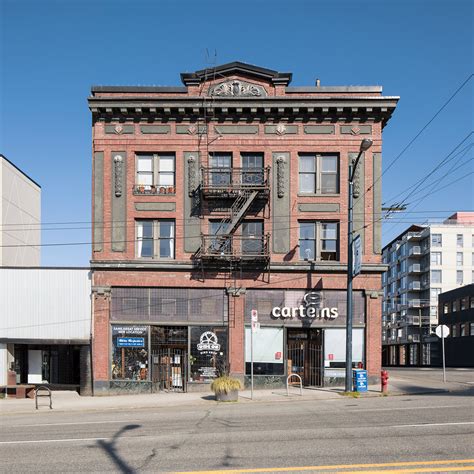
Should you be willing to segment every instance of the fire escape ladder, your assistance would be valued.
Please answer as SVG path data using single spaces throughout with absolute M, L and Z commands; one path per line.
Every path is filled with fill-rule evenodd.
M 243 218 L 249 208 L 258 195 L 258 191 L 241 190 L 238 196 L 235 200 L 230 209 L 229 215 L 223 218 L 218 229 L 217 233 L 232 235 Z

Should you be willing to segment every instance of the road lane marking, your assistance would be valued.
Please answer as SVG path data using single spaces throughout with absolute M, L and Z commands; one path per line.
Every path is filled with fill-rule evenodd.
M 23 444 L 44 443 L 59 442 L 63 442 L 86 441 L 91 441 L 108 440 L 111 438 L 71 438 L 67 439 L 58 439 L 36 440 L 31 440 L 9 441 L 4 441 L 0 442 L 0 445 Z
M 345 474 L 382 474 L 393 473 L 391 474 L 408 473 L 416 473 L 429 472 L 429 473 L 453 471 L 458 472 L 465 472 L 463 471 L 473 472 L 474 466 L 458 466 L 454 467 L 428 468 L 422 468 L 406 469 L 406 468 L 391 470 L 373 470 L 341 471 Z
M 126 423 L 132 421 L 132 420 L 115 421 L 109 420 L 111 421 L 97 421 L 75 422 L 52 423 L 27 424 L 25 425 L 16 425 L 12 428 L 34 427 L 53 426 L 81 425 L 96 424 L 106 424 L 115 423 L 113 424 L 122 423 Z
M 400 428 L 409 427 L 422 427 L 441 426 L 462 425 L 473 425 L 474 421 L 470 421 L 472 422 L 456 422 L 434 423 L 426 423 L 412 424 L 390 425 L 388 427 Z
M 437 472 L 474 469 L 474 466 L 464 466 L 446 467 L 435 471 L 431 468 L 419 468 L 425 471 L 408 470 L 404 467 L 411 466 L 435 466 L 457 464 L 474 464 L 474 459 L 466 459 L 462 460 L 449 460 L 400 462 L 386 463 L 335 465 L 313 466 L 280 467 L 245 469 L 208 470 L 204 471 L 179 471 L 188 474 L 230 474 L 243 473 L 276 472 L 307 471 L 317 471 L 343 469 L 366 468 L 401 467 L 403 469 L 389 471 L 385 470 L 381 471 L 353 471 L 358 473 L 365 472 L 430 472 Z M 343 473 L 349 474 L 348 470 Z

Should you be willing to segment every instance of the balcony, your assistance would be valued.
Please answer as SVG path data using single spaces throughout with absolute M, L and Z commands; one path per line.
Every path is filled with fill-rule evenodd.
M 415 273 L 421 273 L 421 265 L 419 264 L 412 264 L 414 265 L 410 265 L 408 269 L 408 273 L 412 274 Z
M 242 190 L 254 191 L 258 191 L 259 197 L 268 197 L 270 188 L 270 167 L 262 168 L 219 168 L 201 167 L 201 190 L 204 196 L 211 198 L 233 198 L 239 194 Z
M 411 308 L 422 308 L 423 305 L 421 300 L 417 299 L 413 299 L 408 301 L 408 307 Z
M 237 261 L 260 262 L 265 262 L 269 260 L 270 256 L 270 245 L 269 247 L 270 234 L 249 237 L 234 235 L 225 234 L 221 235 L 201 235 L 201 247 L 196 257 L 206 260 Z
M 409 256 L 412 257 L 417 257 L 422 255 L 422 251 L 420 246 L 414 246 L 409 249 Z
M 173 195 L 177 192 L 174 186 L 147 185 L 138 184 L 133 186 L 133 195 L 169 195 L 171 194 Z
M 413 281 L 409 283 L 409 290 L 412 291 L 420 291 L 421 289 L 421 282 L 419 281 Z
M 410 241 L 418 241 L 422 239 L 422 232 L 409 232 L 407 235 L 407 240 Z

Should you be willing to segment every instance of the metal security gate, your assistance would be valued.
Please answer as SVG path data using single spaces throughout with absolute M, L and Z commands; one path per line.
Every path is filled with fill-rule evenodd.
M 322 387 L 324 381 L 322 357 L 322 333 L 309 333 L 315 329 L 307 331 L 300 331 L 294 334 L 288 333 L 287 355 L 288 363 L 288 373 L 294 373 L 300 376 L 304 386 Z
M 152 379 L 154 390 L 164 391 L 187 392 L 187 381 L 188 359 L 188 355 L 186 350 L 178 348 L 163 348 L 158 351 L 152 353 Z

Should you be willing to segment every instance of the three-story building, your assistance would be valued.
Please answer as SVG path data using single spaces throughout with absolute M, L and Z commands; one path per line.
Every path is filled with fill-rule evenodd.
M 363 363 L 372 378 L 379 376 L 381 347 L 381 248 L 381 162 L 382 130 L 397 105 L 398 97 L 384 97 L 380 86 L 324 86 L 290 87 L 291 74 L 236 62 L 209 69 L 181 75 L 183 87 L 93 87 L 89 102 L 93 122 L 93 318 L 93 368 L 95 392 L 171 390 L 199 390 L 223 370 L 244 379 L 250 374 L 250 332 L 252 309 L 260 327 L 254 334 L 254 368 L 257 384 L 268 387 L 283 384 L 289 372 L 301 375 L 304 385 L 319 386 L 344 381 L 345 352 L 348 188 L 348 164 L 358 155 L 362 139 L 370 138 L 374 145 L 363 154 L 357 171 L 354 195 L 354 232 L 361 235 L 363 252 L 362 274 L 354 280 L 354 364 Z

